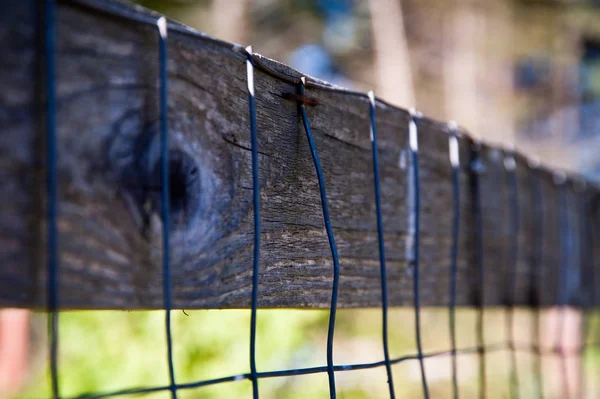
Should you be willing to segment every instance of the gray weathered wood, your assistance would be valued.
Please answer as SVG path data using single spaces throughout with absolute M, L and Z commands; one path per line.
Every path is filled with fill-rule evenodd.
M 162 300 L 157 119 L 158 54 L 156 28 L 140 21 L 153 14 L 118 3 L 91 0 L 59 3 L 57 17 L 57 65 L 59 154 L 60 308 L 161 308 Z M 253 235 L 249 121 L 244 57 L 230 47 L 170 23 L 168 71 L 173 213 L 171 262 L 174 306 L 184 308 L 218 308 L 249 307 Z M 262 212 L 262 237 L 259 303 L 260 307 L 328 307 L 331 293 L 332 262 L 323 223 L 316 176 L 295 103 L 282 98 L 281 92 L 294 92 L 296 87 L 257 69 L 256 82 Z M 1 6 L 0 119 L 2 130 L 0 169 L 0 306 L 39 307 L 45 305 L 45 234 L 44 135 L 40 105 L 40 59 L 36 40 L 35 1 L 5 2 Z M 333 227 L 341 258 L 340 307 L 378 307 L 381 299 L 367 99 L 353 94 L 312 87 L 306 93 L 321 103 L 308 111 L 324 173 Z M 446 125 L 424 118 L 419 120 L 421 204 L 421 289 L 423 306 L 447 306 L 449 300 L 452 194 Z M 532 203 L 530 169 L 525 158 L 517 156 L 520 220 L 516 304 L 529 305 L 537 296 L 543 305 L 557 304 L 560 261 L 557 191 L 550 171 L 539 170 L 543 204 Z M 378 102 L 377 117 L 390 305 L 412 306 L 413 296 L 408 227 L 406 148 L 408 113 Z M 482 205 L 485 282 L 483 293 L 486 306 L 509 304 L 507 286 L 512 268 L 509 264 L 508 186 L 502 151 L 484 146 L 480 152 L 486 173 L 479 175 Z M 588 185 L 585 193 L 575 192 L 570 180 L 567 184 L 570 223 L 563 232 L 574 241 L 564 258 L 569 260 L 568 301 L 573 304 L 590 305 L 598 279 L 580 278 L 598 269 L 598 247 L 594 258 L 579 256 L 587 247 L 579 243 L 578 200 L 585 196 L 591 231 L 598 232 L 598 190 Z M 477 304 L 478 282 L 474 253 L 475 231 L 469 161 L 472 143 L 466 136 L 461 137 L 461 220 L 457 304 Z M 532 271 L 533 213 L 541 205 L 544 223 L 540 288 Z M 302 75 L 283 65 L 265 59 L 270 67 L 297 78 Z

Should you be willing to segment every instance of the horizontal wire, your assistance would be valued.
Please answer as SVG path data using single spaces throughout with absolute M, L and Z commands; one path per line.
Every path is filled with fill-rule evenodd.
M 162 386 L 158 387 L 136 388 L 121 390 L 108 393 L 94 394 L 85 394 L 72 397 L 72 399 L 99 399 L 111 397 L 139 394 L 144 394 L 170 390 L 170 386 Z M 327 373 L 329 366 L 315 366 L 315 367 L 259 372 L 255 375 L 259 378 L 268 378 L 315 374 L 320 373 Z M 245 380 L 249 380 L 253 377 L 251 373 L 241 374 L 189 383 L 181 383 L 176 385 L 177 390 L 197 388 L 229 382 Z M 559 354 L 565 356 L 580 356 L 584 347 L 569 351 L 557 349 L 553 349 L 546 351 L 538 351 L 537 347 L 533 347 L 529 344 L 514 344 L 515 350 L 522 353 L 533 352 L 541 353 L 542 356 L 547 356 Z M 483 348 L 477 347 L 470 347 L 455 350 L 456 355 L 461 355 L 476 354 L 483 351 L 490 353 L 505 350 L 510 350 L 509 346 L 505 343 L 496 343 Z M 376 362 L 344 365 L 333 365 L 334 371 L 352 371 L 384 367 L 386 363 L 384 359 Z M 419 360 L 418 354 L 413 354 L 391 359 L 389 364 L 398 364 L 410 360 Z M 452 355 L 452 350 L 444 350 L 421 355 L 424 358 L 434 358 Z M 588 344 L 586 348 L 595 347 L 600 347 L 600 343 Z

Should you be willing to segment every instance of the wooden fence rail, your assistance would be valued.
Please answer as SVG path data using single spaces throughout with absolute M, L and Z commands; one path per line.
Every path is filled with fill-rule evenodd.
M 58 1 L 57 20 L 57 61 L 59 184 L 59 307 L 63 309 L 145 309 L 162 307 L 160 187 L 157 117 L 158 47 L 155 22 L 157 14 L 109 0 Z M 174 308 L 229 308 L 250 306 L 253 237 L 250 139 L 245 59 L 238 46 L 215 40 L 170 21 L 168 63 L 172 217 L 171 259 Z M 296 93 L 294 82 L 302 74 L 274 61 L 259 57 L 255 79 L 260 159 L 262 231 L 259 307 L 328 307 L 331 293 L 332 262 L 323 223 L 317 181 L 295 102 L 282 93 Z M 0 142 L 0 306 L 43 307 L 46 300 L 44 137 L 40 98 L 40 55 L 36 0 L 1 3 L 0 124 L 3 133 Z M 600 245 L 599 188 L 573 175 L 560 182 L 561 175 L 541 166 L 533 168 L 525 157 L 515 153 L 520 221 L 515 305 L 559 304 L 558 283 L 567 284 L 569 304 L 580 306 L 600 305 L 600 297 L 593 292 L 600 287 Z M 320 103 L 308 109 L 328 191 L 332 223 L 341 256 L 339 307 L 378 307 L 381 301 L 368 98 L 309 78 L 306 94 Z M 482 292 L 486 306 L 505 305 L 511 276 L 509 216 L 510 190 L 505 152 L 482 144 L 479 149 L 464 131 L 459 139 L 461 167 L 461 192 L 457 306 L 474 305 Z M 425 118 L 418 119 L 421 198 L 421 301 L 423 306 L 447 306 L 449 301 L 452 194 L 447 125 Z M 378 100 L 377 109 L 382 197 L 390 306 L 413 305 L 409 195 L 407 145 L 409 113 Z M 482 207 L 484 286 L 479 284 L 475 253 L 473 180 L 479 180 Z M 468 160 L 478 154 L 484 171 L 476 174 Z M 542 260 L 536 263 L 536 250 L 541 249 Z

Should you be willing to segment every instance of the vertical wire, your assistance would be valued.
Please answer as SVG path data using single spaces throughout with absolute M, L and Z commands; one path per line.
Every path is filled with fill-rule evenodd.
M 324 222 L 333 259 L 333 281 L 327 341 L 327 370 L 329 382 L 330 398 L 335 399 L 336 395 L 335 379 L 333 359 L 333 346 L 338 294 L 340 269 L 339 271 L 339 259 L 336 245 L 330 220 L 324 179 L 319 158 L 317 153 L 304 103 L 299 102 L 301 116 L 307 137 L 319 184 L 321 202 L 323 213 Z M 299 86 L 300 95 L 304 95 L 305 82 L 305 78 L 303 77 Z
M 597 261 L 597 243 L 600 242 L 600 195 L 597 188 L 590 187 L 587 198 L 587 204 L 586 211 L 584 215 L 586 227 L 587 247 L 586 252 L 589 260 L 590 280 L 591 289 L 587 341 L 592 354 L 600 347 L 600 328 L 599 321 L 600 319 L 598 309 L 600 287 L 597 286 L 600 265 Z M 587 389 L 600 396 L 599 386 L 598 383 L 594 383 L 596 374 L 588 375 L 588 381 L 589 385 Z M 593 363 L 588 365 L 592 372 L 595 368 Z
M 474 217 L 475 262 L 478 272 L 477 298 L 477 308 L 476 333 L 479 361 L 479 398 L 485 398 L 487 389 L 486 372 L 486 361 L 484 335 L 484 286 L 485 280 L 483 254 L 483 235 L 482 220 L 481 199 L 480 180 L 479 176 L 484 172 L 484 166 L 480 158 L 481 147 L 479 143 L 474 143 L 471 149 L 471 161 L 470 166 L 471 170 L 470 179 L 472 202 Z
M 253 187 L 254 227 L 253 277 L 252 280 L 251 316 L 250 331 L 250 363 L 253 398 L 258 399 L 259 395 L 258 381 L 256 363 L 256 333 L 259 278 L 260 242 L 260 191 L 257 135 L 255 97 L 254 90 L 254 70 L 252 62 L 252 46 L 246 48 L 248 54 L 246 63 L 247 67 L 247 77 L 249 101 L 250 126 L 251 134 L 252 165 Z
M 510 245 L 509 254 L 510 274 L 510 278 L 508 282 L 508 304 L 506 318 L 507 316 L 507 337 L 510 353 L 510 393 L 512 398 L 519 398 L 519 382 L 517 370 L 517 361 L 515 345 L 514 322 L 514 305 L 516 301 L 517 267 L 518 257 L 520 225 L 519 223 L 520 215 L 516 163 L 513 155 L 505 156 L 504 163 L 505 169 L 507 173 L 507 184 L 510 190 L 510 195 L 509 199 L 510 207 L 509 229 Z
M 535 384 L 539 394 L 540 399 L 544 398 L 542 366 L 542 358 L 540 344 L 540 328 L 541 320 L 540 303 L 541 301 L 540 296 L 542 285 L 542 258 L 544 226 L 543 217 L 543 199 L 539 171 L 534 165 L 530 165 L 531 189 L 531 208 L 533 209 L 532 216 L 532 245 L 531 256 L 533 283 L 534 283 L 530 300 L 535 305 L 532 314 L 533 318 L 532 341 L 532 349 L 535 356 L 533 364 L 534 370 Z
M 570 238 L 568 235 L 568 229 L 569 225 L 568 218 L 568 205 L 566 185 L 566 178 L 563 174 L 555 176 L 555 182 L 558 192 L 558 224 L 560 256 L 557 290 L 557 297 L 558 309 L 557 313 L 556 338 L 554 349 L 555 354 L 559 356 L 561 380 L 562 384 L 563 397 L 568 398 L 570 393 L 567 371 L 567 361 L 564 346 L 564 327 L 568 302 L 568 260 L 570 249 Z
M 582 277 L 584 281 L 592 284 L 595 280 L 595 274 L 593 269 L 590 265 L 592 260 L 590 231 L 589 220 L 590 215 L 586 215 L 588 208 L 588 202 L 586 196 L 585 185 L 585 181 L 582 181 L 578 205 L 579 227 L 581 236 L 580 241 L 580 261 L 582 266 Z M 582 344 L 579 354 L 580 358 L 579 363 L 580 370 L 579 392 L 578 397 L 584 398 L 588 384 L 585 363 L 585 359 L 588 349 L 588 337 L 590 329 L 590 323 L 592 304 L 591 305 L 593 293 L 588 292 L 585 296 L 585 301 L 582 305 L 582 319 L 580 327 L 581 328 Z
M 599 343 L 598 334 L 600 330 L 598 323 L 597 305 L 598 301 L 598 289 L 596 286 L 598 276 L 597 271 L 597 263 L 595 257 L 596 254 L 594 250 L 595 244 L 600 238 L 598 226 L 600 221 L 598 213 L 600 209 L 598 201 L 600 197 L 596 192 L 595 198 L 589 197 L 584 217 L 586 221 L 587 231 L 586 235 L 587 239 L 587 253 L 589 257 L 589 264 L 591 288 L 590 309 L 589 308 L 590 317 L 588 324 L 588 335 L 592 335 L 586 339 L 591 340 L 591 345 L 594 349 L 598 348 Z M 596 383 L 593 388 L 598 388 Z
M 459 396 L 457 370 L 456 341 L 456 323 L 455 319 L 456 303 L 457 281 L 457 265 L 459 238 L 460 216 L 460 166 L 458 140 L 456 136 L 456 125 L 451 123 L 450 128 L 452 134 L 449 138 L 449 152 L 451 167 L 452 182 L 453 204 L 452 239 L 450 259 L 451 263 L 450 267 L 451 271 L 450 286 L 449 317 L 449 322 L 451 346 L 452 386 L 454 399 L 458 399 Z
M 411 115 L 409 123 L 409 143 L 411 158 L 413 176 L 414 220 L 413 255 L 413 287 L 415 314 L 416 340 L 418 356 L 420 367 L 423 390 L 424 398 L 429 399 L 429 393 L 423 356 L 421 336 L 420 309 L 420 283 L 419 250 L 420 226 L 420 192 L 418 154 L 418 133 L 415 119 L 418 115 L 417 111 L 411 109 Z
M 57 217 L 58 213 L 58 180 L 56 122 L 56 113 L 55 48 L 56 44 L 55 7 L 54 0 L 44 0 L 44 26 L 45 88 L 45 116 L 47 163 L 46 168 L 47 192 L 47 295 L 49 341 L 49 362 L 52 396 L 56 399 L 60 397 L 58 366 L 59 317 L 57 312 L 58 300 L 58 280 L 59 258 Z
M 374 93 L 370 90 L 369 95 L 370 113 L 371 129 L 372 157 L 373 163 L 374 183 L 376 210 L 378 237 L 380 268 L 380 274 L 382 298 L 382 313 L 383 347 L 386 370 L 387 374 L 390 398 L 395 398 L 395 394 L 393 380 L 393 376 L 390 361 L 388 339 L 388 299 L 384 234 L 381 206 L 380 181 L 380 175 L 378 161 L 377 132 L 376 127 L 376 117 L 375 113 L 376 109 Z
M 168 102 L 167 71 L 167 23 L 165 17 L 161 17 L 157 20 L 157 24 L 159 43 L 159 73 L 160 77 L 159 92 L 160 126 L 161 177 L 161 211 L 163 223 L 162 227 L 163 249 L 163 291 L 165 314 L 165 323 L 167 347 L 167 358 L 169 371 L 170 383 L 169 389 L 173 399 L 177 399 L 177 389 L 175 381 L 171 327 L 171 297 L 170 264 L 170 184 L 168 137 Z

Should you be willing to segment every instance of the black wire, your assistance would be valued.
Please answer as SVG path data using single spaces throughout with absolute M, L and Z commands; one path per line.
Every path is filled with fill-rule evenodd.
M 542 357 L 540 349 L 541 299 L 541 294 L 543 287 L 542 264 L 542 259 L 544 236 L 544 222 L 543 217 L 544 213 L 543 198 L 541 187 L 540 171 L 536 167 L 531 167 L 530 170 L 530 191 L 532 223 L 531 236 L 531 257 L 532 279 L 530 301 L 533 306 L 532 350 L 535 356 L 533 361 L 535 383 L 540 399 L 544 398 L 542 365 Z
M 483 239 L 482 218 L 481 201 L 480 176 L 484 171 L 484 166 L 481 160 L 481 148 L 479 143 L 474 143 L 471 148 L 470 177 L 470 184 L 474 221 L 474 251 L 478 282 L 476 296 L 477 309 L 476 330 L 476 335 L 479 359 L 479 398 L 485 398 L 487 389 L 486 374 L 486 359 L 484 347 L 484 285 L 485 281 L 483 253 Z
M 564 327 L 568 303 L 569 272 L 570 242 L 571 238 L 567 230 L 569 226 L 568 215 L 568 202 L 565 182 L 561 182 L 556 186 L 558 197 L 557 205 L 558 209 L 558 222 L 560 257 L 557 288 L 557 300 L 558 306 L 556 322 L 556 341 L 554 347 L 555 352 L 559 359 L 559 373 L 561 377 L 563 397 L 568 398 L 570 392 L 568 379 L 566 357 L 563 352 L 564 338 Z
M 319 185 L 321 202 L 325 227 L 326 229 L 333 260 L 333 281 L 327 341 L 327 370 L 329 382 L 330 398 L 332 399 L 336 398 L 335 378 L 333 360 L 333 350 L 334 334 L 339 286 L 339 277 L 340 273 L 339 266 L 339 259 L 330 219 L 325 184 L 323 174 L 310 127 L 306 110 L 303 103 L 299 102 L 300 113 L 306 133 L 317 176 Z M 300 94 L 304 95 L 304 81 L 299 84 Z
M 587 213 L 590 208 L 586 195 L 585 186 L 579 200 L 578 208 L 580 239 L 580 248 L 582 271 L 582 277 L 584 281 L 595 282 L 595 272 L 593 266 L 592 240 L 589 220 L 593 215 Z M 585 300 L 582 304 L 583 310 L 581 326 L 582 342 L 582 349 L 580 363 L 579 397 L 584 398 L 588 384 L 585 366 L 585 358 L 588 352 L 588 347 L 587 343 L 590 330 L 591 318 L 593 313 L 591 309 L 593 309 L 595 291 L 585 293 Z
M 590 320 L 592 316 L 592 311 L 589 309 L 582 309 L 582 320 L 580 326 L 581 329 L 582 347 L 580 362 L 579 368 L 580 366 L 579 385 L 579 394 L 576 396 L 580 398 L 585 398 L 585 394 L 588 384 L 587 377 L 587 373 L 585 367 L 585 358 L 587 354 L 588 350 L 587 338 L 589 334 L 590 328 Z
M 600 266 L 596 261 L 596 243 L 600 242 L 600 230 L 598 227 L 600 224 L 600 195 L 596 192 L 594 196 L 590 195 L 586 214 L 585 214 L 587 229 L 587 234 L 588 240 L 587 251 L 589 255 L 589 262 L 590 278 L 593 283 L 591 291 L 591 300 L 589 313 L 594 315 L 595 322 L 593 327 L 590 319 L 590 335 L 596 335 L 595 342 L 600 338 L 600 330 L 598 322 L 598 313 L 597 309 L 598 303 L 598 290 L 594 289 L 595 284 L 598 278 L 597 271 Z M 589 350 L 595 343 L 587 343 L 586 350 Z M 591 334 L 593 330 L 596 334 Z
M 375 107 L 374 97 L 369 101 L 370 107 L 371 133 L 372 153 L 376 210 L 380 267 L 380 277 L 382 296 L 382 334 L 384 357 L 389 389 L 390 398 L 395 398 L 395 394 L 393 380 L 393 376 L 389 356 L 388 333 L 388 300 L 387 283 L 384 233 L 381 206 L 380 183 L 380 175 L 378 161 L 377 132 L 376 128 Z
M 167 346 L 167 356 L 169 372 L 171 397 L 177 399 L 177 387 L 175 381 L 175 374 L 174 370 L 171 325 L 171 302 L 170 257 L 170 181 L 169 160 L 168 127 L 168 98 L 167 75 L 167 33 L 166 20 L 162 17 L 157 24 L 159 43 L 159 65 L 160 85 L 159 83 L 160 131 L 161 171 L 161 182 L 162 186 L 161 195 L 161 211 L 163 222 L 163 293 L 164 299 L 166 336 Z M 161 28 L 161 20 L 165 24 Z
M 519 398 L 519 382 L 517 370 L 517 361 L 516 352 L 514 346 L 514 306 L 516 298 L 517 271 L 520 225 L 520 215 L 518 191 L 518 185 L 516 165 L 514 158 L 510 155 L 505 160 L 505 168 L 507 172 L 507 184 L 510 191 L 509 202 L 510 206 L 509 229 L 509 241 L 510 239 L 509 252 L 510 278 L 507 285 L 508 289 L 507 320 L 507 339 L 509 344 L 510 356 L 510 392 L 512 398 Z
M 105 393 L 83 394 L 72 398 L 74 399 L 98 399 L 128 395 L 138 395 L 170 390 L 170 386 L 163 386 L 161 387 L 134 388 Z M 257 373 L 258 378 L 272 378 L 314 374 L 323 373 L 328 371 L 328 366 L 316 366 L 318 367 L 303 368 L 262 372 Z M 213 379 L 181 384 L 177 385 L 178 390 L 199 388 L 224 383 L 252 379 L 251 373 L 235 375 Z M 372 369 L 385 366 L 385 360 L 375 362 L 355 364 L 339 365 L 333 366 L 334 370 L 339 372 Z M 472 347 L 457 349 L 456 355 L 464 355 L 482 352 L 491 352 L 504 351 L 508 348 L 505 343 L 491 344 L 484 348 L 476 347 Z M 398 364 L 410 360 L 416 360 L 420 357 L 417 353 L 396 358 L 390 360 L 390 364 Z M 445 351 L 434 352 L 422 355 L 425 358 L 436 358 L 451 355 L 452 351 Z M 521 352 L 531 352 L 531 345 L 525 344 L 523 345 L 515 345 L 516 349 Z M 579 352 L 572 354 L 576 356 Z M 595 345 L 600 347 L 600 343 Z M 554 353 L 550 351 L 548 354 Z
M 411 160 L 413 177 L 414 214 L 413 261 L 413 298 L 415 310 L 415 321 L 416 343 L 419 360 L 424 398 L 429 399 L 429 393 L 423 356 L 421 336 L 420 309 L 420 274 L 419 255 L 420 233 L 420 193 L 419 170 L 419 163 L 418 150 L 415 145 L 410 145 Z M 415 129 L 415 136 L 417 136 L 416 122 L 412 114 L 410 123 L 414 123 Z M 418 136 L 413 139 L 418 141 Z
M 254 239 L 253 268 L 251 310 L 250 345 L 250 362 L 253 399 L 259 399 L 259 394 L 258 381 L 256 363 L 256 335 L 257 313 L 259 278 L 260 244 L 260 235 L 261 231 L 260 222 L 260 185 L 259 176 L 258 153 L 255 98 L 254 93 L 254 80 L 252 60 L 249 56 L 247 61 L 248 77 L 248 90 L 250 122 L 251 138 L 252 160 L 253 192 L 254 222 Z
M 452 241 L 450 258 L 451 262 L 450 294 L 449 311 L 449 321 L 451 348 L 452 380 L 453 398 L 458 399 L 459 395 L 457 372 L 456 341 L 456 325 L 455 318 L 457 285 L 457 265 L 459 238 L 460 216 L 460 167 L 458 157 L 451 168 L 453 201 Z M 458 156 L 458 144 L 456 136 L 451 136 L 449 142 L 455 141 L 457 146 L 456 151 L 456 156 Z M 451 159 L 455 155 L 451 154 Z M 451 153 L 454 150 L 450 148 Z
M 58 303 L 58 280 L 59 258 L 58 227 L 57 223 L 58 211 L 58 157 L 56 127 L 56 82 L 55 69 L 56 25 L 55 5 L 53 0 L 44 0 L 44 51 L 45 63 L 44 70 L 46 146 L 47 214 L 47 301 L 49 340 L 49 362 L 52 396 L 56 399 L 60 398 L 58 367 L 59 316 L 57 311 Z

